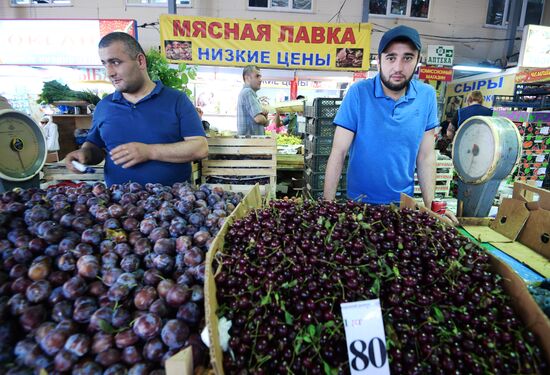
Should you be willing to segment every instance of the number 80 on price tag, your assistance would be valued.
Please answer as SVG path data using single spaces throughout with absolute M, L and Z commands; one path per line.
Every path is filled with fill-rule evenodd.
M 372 300 L 344 303 L 341 306 L 347 345 L 349 362 L 351 374 L 359 374 L 363 375 L 372 374 L 390 374 L 386 345 L 384 327 L 379 299 Z

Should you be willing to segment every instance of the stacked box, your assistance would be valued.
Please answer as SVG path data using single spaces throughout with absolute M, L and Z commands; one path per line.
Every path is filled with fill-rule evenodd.
M 453 163 L 451 159 L 438 159 L 436 162 L 436 176 L 435 195 L 442 197 L 447 197 L 451 196 L 451 187 L 453 179 L 454 172 L 454 168 Z M 414 194 L 421 194 L 420 185 L 419 187 L 418 178 L 415 171 L 414 178 Z
M 550 111 L 544 111 L 533 112 L 529 111 L 499 111 L 495 114 L 509 119 L 515 123 L 522 138 L 522 155 L 518 165 L 512 174 L 515 180 L 533 184 L 538 187 L 542 187 L 544 178 L 548 175 L 548 164 L 550 161 Z
M 202 167 L 202 173 L 201 182 L 215 186 L 219 186 L 229 191 L 246 193 L 258 182 L 263 195 L 269 192 L 274 196 L 276 192 L 277 152 L 276 138 L 267 136 L 256 136 L 246 137 L 239 136 L 235 137 L 208 137 L 209 153 L 208 158 L 201 161 Z
M 306 196 L 310 196 L 315 199 L 322 197 L 326 167 L 331 150 L 335 128 L 333 121 L 336 114 L 341 103 L 341 99 L 337 98 L 316 98 L 313 103 L 313 106 L 306 106 L 304 112 L 307 119 L 306 126 L 306 130 L 304 142 L 305 146 L 305 159 L 304 180 L 306 181 L 304 192 Z M 343 172 L 337 190 L 337 197 L 345 197 L 345 186 L 346 176 Z M 345 162 L 344 172 L 347 166 L 347 161 Z

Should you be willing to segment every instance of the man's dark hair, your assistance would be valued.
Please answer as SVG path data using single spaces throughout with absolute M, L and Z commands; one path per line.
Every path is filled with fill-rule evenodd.
M 244 67 L 242 75 L 243 77 L 243 81 L 245 80 L 245 76 L 251 74 L 255 71 L 260 71 L 260 69 L 255 65 L 248 65 Z
M 306 98 L 302 95 L 298 95 L 296 98 L 296 100 L 299 100 L 304 99 Z
M 119 42 L 123 43 L 128 54 L 132 59 L 136 59 L 139 54 L 146 55 L 140 44 L 130 35 L 126 33 L 122 32 L 113 32 L 104 36 L 100 41 L 97 48 L 104 48 L 109 47 L 112 43 Z

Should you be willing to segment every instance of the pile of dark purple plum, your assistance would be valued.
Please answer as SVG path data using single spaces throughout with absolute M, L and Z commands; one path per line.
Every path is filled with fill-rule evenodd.
M 224 248 L 215 257 L 221 268 L 215 277 L 219 307 L 217 315 L 231 321 L 229 349 L 224 355 L 223 364 L 226 373 L 235 374 L 246 368 L 250 374 L 332 374 L 349 373 L 347 350 L 340 308 L 340 303 L 380 298 L 383 315 L 389 364 L 392 374 L 519 374 L 548 373 L 548 368 L 534 335 L 522 325 L 501 285 L 501 276 L 491 273 L 488 254 L 450 227 L 446 226 L 427 214 L 391 206 L 371 206 L 350 202 L 344 203 L 282 200 L 271 202 L 267 208 L 259 209 L 234 222 L 228 231 Z M 367 365 L 365 352 L 360 367 Z
M 204 324 L 203 288 L 205 252 L 227 216 L 240 201 L 241 196 L 205 186 L 196 189 L 187 184 L 176 184 L 170 187 L 153 184 L 142 185 L 135 183 L 107 187 L 99 183 L 77 187 L 56 187 L 45 190 L 31 189 L 2 193 L 0 199 L 0 373 L 17 374 L 33 373 L 42 368 L 52 373 L 95 374 L 133 374 L 162 373 L 165 360 L 185 347 L 192 346 L 195 365 L 206 365 L 207 351 L 198 335 Z

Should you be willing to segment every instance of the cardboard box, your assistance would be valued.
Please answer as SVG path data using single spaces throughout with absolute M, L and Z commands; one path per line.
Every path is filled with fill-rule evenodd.
M 471 234 L 481 242 L 487 242 L 538 272 L 546 278 L 550 278 L 550 192 L 521 182 L 515 182 L 512 197 L 503 199 L 495 220 L 482 222 L 467 218 L 460 218 L 462 226 Z
M 205 305 L 206 319 L 210 343 L 211 364 L 215 374 L 224 374 L 223 365 L 223 354 L 220 344 L 218 330 L 218 319 L 216 313 L 218 307 L 214 277 L 220 270 L 220 266 L 215 263 L 216 255 L 224 247 L 224 239 L 229 227 L 234 220 L 246 216 L 250 210 L 261 207 L 263 202 L 259 191 L 256 186 L 242 201 L 228 218 L 213 243 L 207 255 L 206 264 L 205 297 Z M 514 308 L 523 322 L 536 336 L 547 361 L 550 362 L 550 321 L 538 306 L 529 293 L 520 277 L 506 264 L 489 254 L 493 272 L 500 274 L 503 278 L 503 289 L 510 295 Z M 402 195 L 401 207 L 418 208 L 413 198 Z M 427 211 L 431 215 L 448 223 L 451 221 L 423 208 L 419 210 Z

